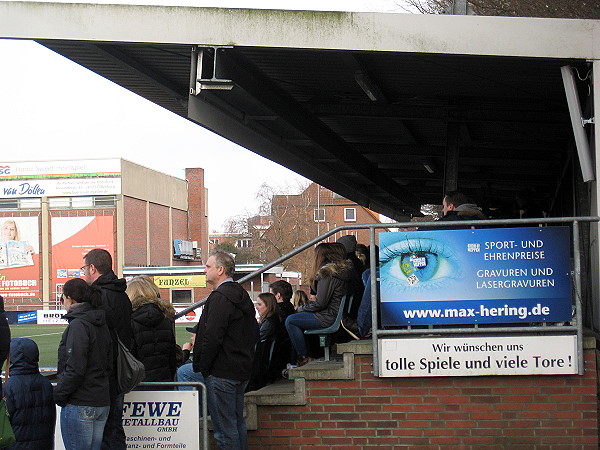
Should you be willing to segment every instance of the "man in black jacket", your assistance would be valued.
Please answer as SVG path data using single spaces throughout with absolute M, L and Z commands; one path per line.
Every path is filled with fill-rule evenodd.
M 253 304 L 247 292 L 232 278 L 235 268 L 234 259 L 228 254 L 220 250 L 211 254 L 206 263 L 206 281 L 213 286 L 213 291 L 208 298 L 198 325 L 195 343 L 193 367 L 195 372 L 201 372 L 206 382 L 208 407 L 214 430 L 214 436 L 219 448 L 223 450 L 247 449 L 247 430 L 243 415 L 244 401 L 244 393 L 251 374 L 257 325 Z
M 93 249 L 84 256 L 84 265 L 81 269 L 87 283 L 101 287 L 103 303 L 102 307 L 106 312 L 106 321 L 111 334 L 113 346 L 113 367 L 116 368 L 116 361 L 118 353 L 117 333 L 120 339 L 127 347 L 131 349 L 131 318 L 132 308 L 131 303 L 125 291 L 127 286 L 125 279 L 117 277 L 112 269 L 112 258 L 109 252 L 103 249 Z M 124 394 L 118 394 L 116 371 L 114 369 L 109 380 L 111 404 L 108 419 L 105 425 L 102 446 L 103 450 L 107 449 L 126 450 L 127 446 L 122 421 Z

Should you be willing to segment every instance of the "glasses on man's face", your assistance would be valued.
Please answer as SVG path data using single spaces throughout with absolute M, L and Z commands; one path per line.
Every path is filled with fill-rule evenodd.
M 84 273 L 86 268 L 90 266 L 92 264 L 87 264 L 83 266 L 80 269 L 81 272 Z

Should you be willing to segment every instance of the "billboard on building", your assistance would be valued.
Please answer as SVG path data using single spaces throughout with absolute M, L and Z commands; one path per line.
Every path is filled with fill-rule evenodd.
M 101 248 L 106 250 L 114 256 L 114 237 L 115 229 L 113 216 L 87 216 L 83 217 L 52 217 L 51 221 L 52 243 L 52 281 L 54 299 L 59 300 L 62 293 L 62 287 L 68 279 L 82 276 L 80 269 L 83 265 L 83 256 L 95 248 Z
M 39 217 L 0 217 L 0 294 L 6 298 L 40 298 L 40 268 Z
M 0 163 L 0 198 L 72 196 L 113 195 L 121 194 L 121 159 L 106 159 L 104 160 L 48 161 L 44 162 L 14 162 Z
M 570 321 L 572 317 L 569 232 L 568 227 L 476 229 L 380 233 L 381 318 L 382 326 L 450 324 L 555 322 Z

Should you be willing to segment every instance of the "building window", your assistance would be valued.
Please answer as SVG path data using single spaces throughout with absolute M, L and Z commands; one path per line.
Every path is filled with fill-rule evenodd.
M 104 195 L 96 197 L 84 197 L 80 196 L 74 197 L 52 197 L 48 199 L 48 207 L 51 209 L 72 209 L 83 208 L 87 209 L 98 208 L 114 208 L 117 203 L 117 197 L 113 195 Z
M 314 211 L 314 221 L 317 222 L 324 222 L 325 220 L 325 209 L 320 208 L 322 209 L 315 208 Z
M 219 245 L 219 241 L 220 242 L 218 238 L 211 238 L 213 239 L 209 239 L 209 244 L 214 245 Z
M 251 239 L 247 238 L 243 239 L 237 239 L 236 242 L 235 246 L 238 248 L 249 248 L 251 245 Z
M 7 198 L 5 199 L 0 199 L 0 209 L 6 210 L 7 209 L 16 209 L 14 210 L 23 209 L 41 209 L 41 198 Z
M 70 202 L 70 197 L 54 197 L 48 199 L 49 208 L 52 209 L 65 209 L 70 208 L 71 203 Z
M 94 207 L 98 208 L 102 208 L 115 207 L 116 205 L 116 196 L 99 196 L 93 198 L 94 202 Z
M 98 208 L 114 208 L 116 205 L 116 196 L 100 196 L 96 197 L 86 196 L 78 196 L 74 197 L 55 197 L 49 198 L 49 209 L 72 209 L 83 208 L 87 209 Z
M 93 208 L 94 204 L 94 202 L 93 197 L 72 197 L 71 200 L 71 207 L 74 208 Z
M 356 208 L 344 208 L 344 220 L 346 221 L 350 221 L 355 222 L 356 220 Z
M 192 290 L 186 289 L 187 290 L 180 289 L 182 290 L 171 289 L 171 304 L 184 304 L 188 305 L 193 303 L 193 294 Z

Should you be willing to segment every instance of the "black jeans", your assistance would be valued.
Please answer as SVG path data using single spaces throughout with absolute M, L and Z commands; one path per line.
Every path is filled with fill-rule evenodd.
M 127 448 L 126 439 L 123 427 L 122 420 L 124 401 L 124 394 L 119 395 L 111 402 L 109 414 L 104 428 L 104 432 L 102 442 L 102 450 L 126 450 Z

